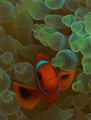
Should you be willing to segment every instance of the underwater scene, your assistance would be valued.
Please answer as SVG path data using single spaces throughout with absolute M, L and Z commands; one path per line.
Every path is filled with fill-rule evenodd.
M 91 0 L 0 0 L 0 120 L 91 120 Z

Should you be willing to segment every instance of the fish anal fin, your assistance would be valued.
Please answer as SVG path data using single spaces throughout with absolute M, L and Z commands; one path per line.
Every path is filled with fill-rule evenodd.
M 38 103 L 41 98 L 41 97 L 37 89 L 35 88 L 24 86 L 19 84 L 15 82 L 14 83 L 14 89 L 16 96 L 16 97 L 18 101 L 23 107 L 27 109 L 31 109 Z
M 38 54 L 38 56 L 45 60 L 49 62 L 51 62 L 50 58 L 46 55 L 44 54 Z
M 68 72 L 63 72 L 62 70 L 59 74 L 58 78 L 60 83 L 60 90 L 64 90 L 68 88 L 72 82 L 75 72 L 75 69 L 72 70 Z
M 49 109 L 50 109 L 52 105 L 50 104 L 52 103 L 47 103 Z

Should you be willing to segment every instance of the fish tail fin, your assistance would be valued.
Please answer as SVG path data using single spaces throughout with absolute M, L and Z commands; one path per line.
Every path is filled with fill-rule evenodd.
M 64 90 L 68 88 L 72 82 L 75 72 L 75 69 L 72 70 L 68 72 L 63 72 L 62 70 L 59 74 L 58 78 L 60 83 L 60 90 Z
M 37 55 L 37 52 L 34 44 L 33 46 L 33 50 L 36 58 Z
M 34 88 L 21 85 L 15 82 L 14 83 L 14 89 L 16 96 L 16 97 L 18 101 L 23 107 L 27 109 L 31 109 L 38 103 L 41 98 L 41 97 L 37 89 L 38 88 Z

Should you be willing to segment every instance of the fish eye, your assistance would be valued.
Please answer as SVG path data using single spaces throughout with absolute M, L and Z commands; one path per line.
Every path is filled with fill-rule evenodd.
M 39 72 L 37 72 L 37 76 L 39 80 L 42 80 L 42 74 Z

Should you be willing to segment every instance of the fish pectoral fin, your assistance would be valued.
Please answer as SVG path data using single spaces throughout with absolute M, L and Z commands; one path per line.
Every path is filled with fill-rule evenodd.
M 38 103 L 41 98 L 41 97 L 37 89 L 38 88 L 34 88 L 21 85 L 15 82 L 14 83 L 14 89 L 16 96 L 16 97 L 18 101 L 23 107 L 27 109 L 31 109 Z
M 46 55 L 44 54 L 39 54 L 38 56 L 45 60 L 49 62 L 51 62 L 50 58 Z
M 60 90 L 64 90 L 68 88 L 72 82 L 75 72 L 75 69 L 72 70 L 68 72 L 63 72 L 62 70 L 59 74 L 58 78 L 60 83 Z

